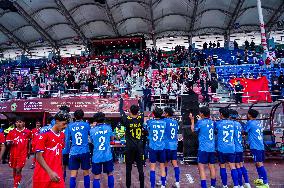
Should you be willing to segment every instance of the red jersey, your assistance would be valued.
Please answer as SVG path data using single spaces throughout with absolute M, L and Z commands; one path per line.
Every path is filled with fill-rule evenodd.
M 33 128 L 31 132 L 32 136 L 31 134 L 32 138 L 32 139 L 36 138 L 38 135 L 40 131 L 40 128 L 34 128 L 34 130 Z
M 6 143 L 5 142 L 5 137 L 4 133 L 0 133 L 0 144 Z
M 19 158 L 26 157 L 28 152 L 28 143 L 31 138 L 31 131 L 25 128 L 21 131 L 20 131 L 16 128 L 15 128 L 8 133 L 6 140 L 8 142 L 12 142 L 12 144 L 10 152 L 10 156 L 13 158 Z
M 62 154 L 62 150 L 64 147 L 64 141 L 65 137 L 63 132 L 56 134 L 51 130 L 47 132 L 39 135 L 37 141 L 36 148 L 36 152 L 42 152 L 42 155 L 46 163 L 53 171 L 57 173 L 60 178 L 61 179 L 59 180 L 64 182 L 63 173 Z M 34 182 L 49 182 L 51 181 L 49 176 L 46 171 L 40 165 L 37 160 L 36 163 L 33 178 Z

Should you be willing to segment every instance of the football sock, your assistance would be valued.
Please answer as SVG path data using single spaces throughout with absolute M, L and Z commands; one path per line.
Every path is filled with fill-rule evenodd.
M 238 178 L 238 173 L 236 169 L 232 169 L 231 171 L 231 175 L 234 185 L 234 186 L 238 186 L 239 185 Z
M 110 188 L 114 188 L 114 177 L 115 176 L 111 175 L 109 176 L 108 177 L 108 187 Z
M 84 188 L 90 188 L 90 177 L 91 176 L 88 175 L 84 176 Z
M 165 186 L 166 178 L 167 177 L 161 177 L 162 186 Z
M 238 176 L 238 180 L 239 186 L 242 186 L 243 185 L 242 180 L 242 172 L 241 168 L 237 168 Z
M 267 184 L 268 182 L 267 174 L 265 169 L 264 166 L 260 166 L 262 167 L 259 167 L 259 170 L 261 174 L 263 181 L 264 184 Z
M 100 179 L 94 179 L 93 182 L 93 188 L 100 188 Z
M 21 174 L 17 174 L 16 172 L 14 180 L 14 186 L 17 187 L 18 187 L 19 183 L 20 184 L 22 177 L 22 175 Z
M 70 188 L 76 188 L 76 177 L 70 177 Z
M 175 173 L 175 176 L 176 182 L 179 182 L 180 178 L 180 171 L 179 167 L 175 167 L 174 169 Z
M 168 168 L 166 166 L 165 168 L 166 178 L 168 174 Z
M 207 188 L 206 180 L 201 180 L 201 188 Z
M 226 168 L 220 168 L 220 174 L 223 186 L 227 186 L 227 177 Z
M 155 171 L 150 171 L 150 178 L 151 188 L 154 188 L 155 186 Z
M 256 167 L 259 178 L 260 179 L 262 179 L 262 175 L 260 169 L 260 167 Z
M 241 167 L 243 178 L 244 176 L 245 183 L 249 183 L 249 179 L 247 170 L 244 166 L 242 167 Z
M 212 187 L 216 187 L 216 177 L 215 179 L 211 179 L 211 185 Z

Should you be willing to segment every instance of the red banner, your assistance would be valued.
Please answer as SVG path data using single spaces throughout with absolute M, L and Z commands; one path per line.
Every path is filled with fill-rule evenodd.
M 13 112 L 17 113 L 22 112 L 57 112 L 60 106 L 66 105 L 66 106 L 70 107 L 71 113 L 78 109 L 82 109 L 85 113 L 92 112 L 92 113 L 100 111 L 106 113 L 113 113 L 118 112 L 119 104 L 119 99 L 107 98 L 108 99 L 102 98 L 92 98 L 90 97 L 86 98 L 74 97 L 72 98 L 60 98 L 38 99 L 17 100 L 13 100 L 0 103 L 0 113 L 9 113 Z M 124 109 L 129 109 L 132 104 L 138 104 L 137 99 L 124 99 Z
M 269 91 L 268 83 L 269 83 L 266 77 L 264 75 L 263 77 L 256 79 L 252 79 L 240 78 L 232 79 L 231 78 L 230 83 L 234 88 L 237 83 L 238 79 L 239 80 L 241 85 L 244 87 L 243 92 L 244 92 L 242 100 L 242 102 L 247 103 L 251 101 L 252 102 L 272 102 L 271 97 L 271 95 Z

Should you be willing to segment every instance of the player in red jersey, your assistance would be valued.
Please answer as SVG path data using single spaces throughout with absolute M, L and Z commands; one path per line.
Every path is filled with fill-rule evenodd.
M 41 134 L 38 137 L 36 148 L 36 163 L 33 178 L 33 188 L 65 188 L 64 178 L 63 176 L 62 151 L 65 142 L 64 133 L 62 132 L 66 127 L 70 118 L 70 114 L 65 111 L 60 111 L 54 116 L 55 124 L 51 130 Z
M 9 167 L 13 168 L 14 188 L 18 188 L 20 184 L 22 176 L 21 173 L 22 169 L 25 165 L 27 156 L 29 155 L 31 134 L 30 130 L 26 129 L 25 127 L 25 123 L 23 119 L 19 117 L 16 121 L 16 128 L 10 131 L 7 136 L 6 140 L 7 144 L 11 146 L 10 153 Z
M 35 153 L 35 149 L 37 141 L 37 138 L 39 134 L 41 127 L 41 123 L 38 119 L 36 122 L 36 127 L 34 129 L 33 128 L 31 132 L 32 136 L 32 143 L 31 141 L 32 147 L 32 153 L 36 154 Z M 36 160 L 35 155 L 33 161 L 31 168 L 32 169 L 34 169 L 35 162 Z
M 0 132 L 0 165 L 2 162 L 2 158 L 5 151 L 5 136 L 3 132 Z

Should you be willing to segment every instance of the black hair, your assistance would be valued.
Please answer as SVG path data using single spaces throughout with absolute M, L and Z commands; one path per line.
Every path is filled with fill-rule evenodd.
M 60 110 L 59 113 L 58 111 L 54 117 L 55 120 L 60 121 L 65 121 L 69 122 L 70 118 L 71 118 L 70 114 L 66 111 L 64 110 Z
M 155 118 L 162 118 L 163 110 L 160 108 L 156 107 L 153 111 L 153 114 Z
M 101 123 L 103 123 L 104 122 L 106 118 L 105 119 L 105 114 L 102 112 L 96 112 L 98 113 L 94 114 L 93 119 L 94 117 L 94 122 Z
M 225 118 L 229 118 L 230 114 L 230 112 L 228 108 L 227 107 L 223 107 L 219 109 L 219 113 L 222 114 L 223 117 Z
M 76 110 L 74 113 L 74 116 L 76 120 L 79 120 L 83 119 L 84 115 L 84 113 L 82 109 L 78 109 L 80 110 Z
M 174 111 L 173 108 L 169 107 L 165 107 L 164 110 L 164 112 L 168 114 L 169 116 L 173 116 L 174 115 Z
M 201 107 L 199 111 L 200 111 L 200 113 L 204 115 L 206 117 L 210 117 L 210 109 L 208 107 L 204 106 L 202 107 Z
M 17 116 L 15 122 L 20 121 L 24 122 L 25 118 L 24 120 L 24 117 L 20 116 Z
M 237 111 L 232 109 L 230 109 L 230 117 L 233 119 L 237 119 L 238 117 L 239 116 Z
M 139 109 L 138 105 L 132 105 L 130 108 L 130 110 L 131 114 L 136 115 L 138 114 L 139 110 Z
M 47 124 L 51 124 L 51 123 L 54 118 L 55 117 L 51 116 L 47 118 Z
M 253 109 L 249 109 L 248 114 L 251 115 L 252 118 L 258 118 L 256 117 L 260 114 L 259 113 L 258 111 Z
M 66 111 L 68 114 L 70 112 L 70 108 L 68 106 L 64 105 L 62 106 L 60 106 L 59 109 L 61 111 Z

